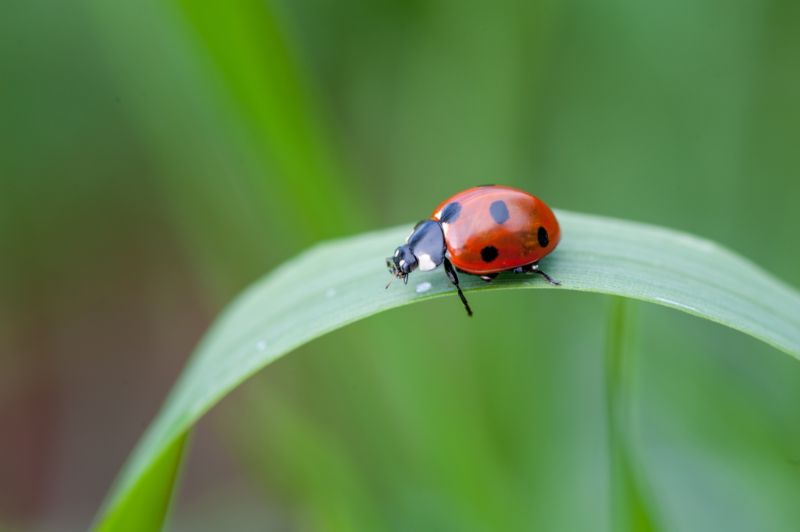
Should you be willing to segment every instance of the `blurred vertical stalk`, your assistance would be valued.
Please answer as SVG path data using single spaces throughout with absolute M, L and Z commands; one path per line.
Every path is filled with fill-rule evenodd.
M 609 316 L 608 331 L 605 360 L 606 400 L 608 427 L 609 471 L 609 529 L 615 532 L 642 531 L 652 531 L 657 530 L 648 504 L 635 459 L 631 452 L 632 400 L 632 384 L 635 372 L 633 350 L 631 344 L 633 303 L 621 298 L 614 298 Z
M 188 25 L 200 53 L 209 57 L 213 66 L 209 74 L 223 86 L 262 159 L 264 172 L 249 176 L 264 205 L 284 211 L 275 221 L 282 228 L 281 221 L 290 219 L 294 230 L 309 242 L 348 233 L 360 225 L 358 191 L 350 183 L 334 142 L 335 136 L 321 101 L 321 90 L 301 51 L 302 47 L 288 17 L 282 15 L 270 0 L 234 0 L 224 3 L 207 0 L 180 0 L 177 4 L 182 18 Z

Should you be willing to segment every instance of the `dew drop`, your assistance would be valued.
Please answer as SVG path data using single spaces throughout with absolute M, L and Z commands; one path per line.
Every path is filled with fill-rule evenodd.
M 426 281 L 426 282 L 419 283 L 416 287 L 416 292 L 419 293 L 423 293 L 428 291 L 432 287 L 431 283 Z
M 332 287 L 326 290 L 325 295 L 326 297 L 330 298 L 334 297 L 337 293 L 336 289 Z
M 264 351 L 266 348 L 266 342 L 262 340 L 256 343 L 256 349 L 259 351 Z

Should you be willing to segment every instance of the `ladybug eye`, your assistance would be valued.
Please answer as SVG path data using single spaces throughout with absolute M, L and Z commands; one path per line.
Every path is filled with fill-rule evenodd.
M 398 247 L 392 258 L 388 259 L 389 267 L 391 272 L 399 277 L 399 276 L 409 273 L 416 268 L 417 261 L 408 245 Z

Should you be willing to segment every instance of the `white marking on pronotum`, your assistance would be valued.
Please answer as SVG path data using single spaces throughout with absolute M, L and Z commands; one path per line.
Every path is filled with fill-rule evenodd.
M 264 351 L 266 348 L 266 342 L 262 340 L 256 343 L 256 349 L 259 351 Z
M 436 268 L 436 265 L 431 258 L 429 254 L 416 255 L 419 263 L 419 267 L 420 271 L 430 271 Z
M 325 293 L 325 296 L 329 298 L 334 297 L 337 293 L 336 289 L 332 287 L 331 287 L 327 289 Z
M 419 293 L 423 293 L 428 291 L 432 287 L 431 283 L 426 281 L 426 282 L 419 283 L 416 288 L 416 292 Z

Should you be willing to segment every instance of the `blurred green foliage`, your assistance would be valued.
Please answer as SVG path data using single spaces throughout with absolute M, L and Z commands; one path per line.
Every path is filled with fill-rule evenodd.
M 197 306 L 217 310 L 247 283 L 317 240 L 421 218 L 444 197 L 473 184 L 495 182 L 523 187 L 558 207 L 651 222 L 704 235 L 750 257 L 794 286 L 800 285 L 798 262 L 800 139 L 800 4 L 791 0 L 635 2 L 629 0 L 504 2 L 257 0 L 111 3 L 34 1 L 7 7 L 0 22 L 0 348 L 0 402 L 42 377 L 41 364 L 57 372 L 101 361 L 110 370 L 87 378 L 99 402 L 125 402 L 113 384 L 120 355 L 97 346 L 90 327 L 71 337 L 75 347 L 57 357 L 30 358 L 14 339 L 19 329 L 46 335 L 42 324 L 91 322 L 99 305 L 127 308 L 134 290 L 150 294 L 148 310 L 168 328 L 182 317 L 167 304 L 175 279 L 188 279 Z M 188 489 L 173 512 L 174 530 L 218 530 L 221 523 L 295 530 L 598 530 L 610 523 L 609 455 L 604 383 L 609 301 L 597 296 L 527 291 L 474 295 L 482 314 L 468 324 L 449 300 L 399 309 L 323 338 L 276 364 L 220 407 L 209 428 L 250 482 L 249 496 L 232 499 L 225 484 Z M 646 518 L 659 530 L 796 530 L 800 519 L 800 367 L 795 361 L 740 334 L 663 309 L 637 305 L 631 349 L 635 363 L 625 382 L 632 410 L 629 449 Z M 83 445 L 101 449 L 104 432 L 100 427 Z M 100 489 L 81 511 L 85 520 L 100 500 Z M 0 518 L 18 519 L 18 509 L 2 507 Z M 187 475 L 205 464 L 189 460 Z

